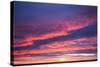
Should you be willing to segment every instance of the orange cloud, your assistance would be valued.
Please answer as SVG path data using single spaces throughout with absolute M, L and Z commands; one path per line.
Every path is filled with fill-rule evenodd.
M 21 40 L 15 41 L 15 42 L 14 45 L 15 43 L 14 47 L 20 47 L 32 45 L 33 41 L 36 40 L 41 40 L 55 37 L 63 35 L 67 35 L 68 33 L 61 31 L 63 32 L 57 32 L 47 33 L 42 35 L 36 36 L 30 35 L 26 35 L 26 37 Z
M 40 54 L 44 53 L 57 52 L 70 51 L 82 50 L 91 49 L 95 49 L 97 48 L 90 45 L 88 46 L 84 46 L 80 47 L 82 46 L 77 46 L 67 47 L 63 48 L 65 47 L 61 48 L 59 48 L 53 49 L 55 48 L 47 49 L 38 49 L 30 50 L 26 50 L 14 51 L 14 55 L 18 55 L 31 54 Z
M 25 41 L 29 41 L 40 40 L 51 38 L 64 35 L 65 35 L 69 34 L 63 31 L 59 31 L 61 32 L 54 32 L 43 34 L 38 36 L 34 36 L 32 35 L 26 36 Z
M 69 45 L 75 44 L 74 40 L 66 40 L 64 41 L 57 41 L 53 42 L 40 46 L 40 48 L 46 47 L 51 48 L 61 48 L 67 46 L 71 46 Z

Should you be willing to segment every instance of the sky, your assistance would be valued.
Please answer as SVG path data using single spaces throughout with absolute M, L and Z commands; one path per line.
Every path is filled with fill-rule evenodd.
M 73 5 L 65 4 L 67 5 L 61 4 L 53 4 L 45 3 L 27 2 L 15 1 L 13 7 L 14 8 L 13 11 L 13 42 L 12 46 L 13 50 L 13 55 L 14 61 L 13 59 L 12 63 L 17 64 L 31 64 L 40 63 L 59 62 L 79 61 L 90 60 L 96 60 L 97 58 L 97 7 L 95 6 L 77 5 Z

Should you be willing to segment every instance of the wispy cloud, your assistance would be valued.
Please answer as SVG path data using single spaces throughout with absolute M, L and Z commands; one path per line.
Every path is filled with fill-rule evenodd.
M 48 62 L 54 62 L 71 61 L 90 60 L 96 59 L 97 43 L 97 7 L 93 6 L 89 6 L 71 5 L 66 5 L 60 4 L 62 5 L 54 4 L 48 4 L 36 3 L 18 2 L 13 2 L 15 3 L 14 8 L 14 28 L 13 33 L 14 33 L 13 37 L 14 37 L 13 45 L 14 51 L 13 50 L 14 59 L 14 63 L 16 64 L 20 64 L 27 63 L 25 64 L 32 63 L 34 62 L 32 61 L 36 61 L 36 63 L 45 63 L 48 59 Z M 37 59 L 40 58 L 42 59 Z M 79 57 L 76 57 L 77 56 Z M 58 59 L 59 58 L 61 59 Z

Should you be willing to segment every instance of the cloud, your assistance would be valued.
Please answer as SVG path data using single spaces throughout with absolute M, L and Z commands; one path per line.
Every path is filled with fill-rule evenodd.
M 13 33 L 14 34 L 13 37 L 14 37 L 13 44 L 13 49 L 14 49 L 12 54 L 14 55 L 14 62 L 12 61 L 14 64 L 22 64 L 37 63 L 54 62 L 73 61 L 88 60 L 92 60 L 96 59 L 97 45 L 97 7 L 93 6 L 89 6 L 71 5 L 67 5 L 67 6 L 62 4 L 60 5 L 50 4 L 34 3 L 29 3 L 23 2 L 25 3 L 19 2 L 14 2 L 16 3 L 14 6 L 14 21 L 13 28 L 14 26 Z M 79 57 L 74 57 L 77 56 Z
M 70 40 L 79 38 L 83 37 L 87 37 L 96 36 L 97 34 L 97 26 L 95 25 L 97 25 L 95 21 L 94 23 L 87 26 L 81 29 L 73 31 L 73 32 L 70 33 L 72 34 L 61 36 L 60 36 L 53 38 L 46 39 L 42 40 L 38 40 L 34 41 L 35 46 L 33 47 L 35 48 L 40 46 L 41 45 L 42 45 L 53 42 L 57 41 Z
M 75 54 L 67 54 L 65 55 L 74 56 L 96 56 L 96 54 L 90 53 L 92 54 L 86 53 L 75 53 L 77 54 L 73 53 Z
M 84 47 L 78 46 L 67 47 L 54 49 L 53 48 L 51 49 L 38 49 L 28 50 L 26 49 L 27 50 L 14 51 L 14 55 L 18 55 L 31 54 L 39 54 L 53 52 L 57 52 L 70 51 L 80 50 L 91 49 L 96 49 L 96 47 L 90 45 L 88 46 L 82 46 Z
M 83 28 L 73 31 L 69 34 L 65 35 L 64 34 L 61 36 L 57 36 L 55 35 L 60 35 L 58 34 L 60 33 L 55 34 L 57 33 L 54 34 L 47 34 L 47 37 L 46 35 L 39 37 L 33 37 L 32 35 L 26 36 L 29 38 L 24 39 L 24 42 L 20 40 L 19 39 L 19 44 L 17 41 L 14 49 L 17 50 L 21 50 L 28 49 L 28 50 L 35 49 L 46 48 L 50 47 L 48 48 L 52 47 L 50 48 L 64 47 L 65 45 L 64 44 L 72 45 L 74 43 L 75 45 L 74 41 L 75 42 L 83 44 L 81 42 L 85 41 L 83 42 L 87 42 L 86 41 L 90 43 L 90 41 L 96 44 L 96 36 L 97 30 L 96 32 L 97 25 L 96 27 L 96 22 L 93 23 Z M 78 40 L 82 40 L 83 38 L 83 41 L 80 41 Z M 53 35 L 51 36 L 49 35 Z M 56 37 L 53 37 L 55 36 L 56 36 Z M 17 45 L 18 43 L 18 47 Z

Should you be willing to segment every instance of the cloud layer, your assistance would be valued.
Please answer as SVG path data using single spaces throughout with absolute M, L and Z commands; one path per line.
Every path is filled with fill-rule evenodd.
M 14 51 L 13 49 L 14 61 L 11 61 L 15 64 L 27 64 L 34 63 L 35 60 L 36 62 L 36 63 L 42 63 L 46 62 L 47 59 L 48 61 L 49 62 L 54 62 L 73 61 L 79 61 L 89 59 L 87 60 L 92 60 L 96 59 L 97 43 L 97 10 L 96 6 L 89 6 L 73 5 L 69 5 L 59 4 L 61 5 L 55 4 L 44 4 L 40 3 L 14 2 L 14 22 L 13 27 L 14 25 L 13 35 L 14 39 L 13 44 Z M 62 59 L 56 60 L 60 57 L 61 57 L 65 58 L 66 60 Z M 68 58 L 66 59 L 66 57 L 69 57 L 69 60 Z M 70 59 L 73 58 L 74 60 Z M 38 62 L 36 61 L 37 58 Z M 38 59 L 41 58 L 40 60 L 39 60 Z M 83 58 L 85 59 L 82 59 Z M 33 60 L 30 60 L 31 59 Z M 42 60 L 44 61 L 41 61 Z

